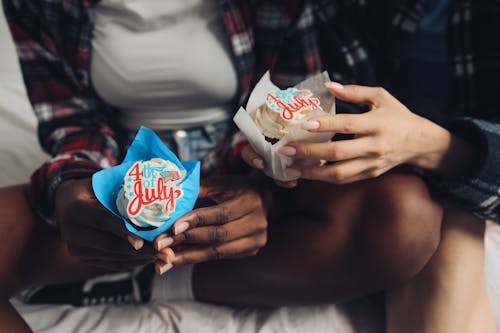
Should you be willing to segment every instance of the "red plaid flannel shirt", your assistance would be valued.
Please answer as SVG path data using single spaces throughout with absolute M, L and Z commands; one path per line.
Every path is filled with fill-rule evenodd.
M 50 217 L 53 213 L 54 195 L 59 184 L 68 179 L 88 177 L 97 170 L 117 164 L 122 153 L 117 141 L 117 128 L 113 123 L 113 110 L 96 96 L 89 81 L 89 65 L 93 24 L 93 7 L 99 2 L 95 0 L 3 0 L 4 10 L 15 41 L 28 94 L 39 122 L 38 134 L 42 147 L 53 157 L 35 172 L 31 179 L 33 203 L 43 216 Z M 272 78 L 278 85 L 289 86 L 301 80 L 308 74 L 328 69 L 333 80 L 371 85 L 376 84 L 372 55 L 378 53 L 379 58 L 391 57 L 388 48 L 377 49 L 378 32 L 389 48 L 405 35 L 414 31 L 423 12 L 422 0 L 392 0 L 382 7 L 378 1 L 354 0 L 343 1 L 323 0 L 219 0 L 226 30 L 232 46 L 234 60 L 240 80 L 240 104 L 245 100 L 251 87 L 263 71 L 271 68 Z M 500 49 L 484 35 L 498 30 L 498 2 L 475 3 L 470 0 L 455 1 L 449 23 L 450 63 L 454 66 L 451 77 L 457 121 L 449 126 L 452 131 L 466 136 L 471 133 L 480 139 L 478 145 L 486 152 L 481 169 L 474 177 L 454 180 L 432 177 L 431 182 L 453 198 L 457 203 L 483 217 L 499 220 L 500 202 L 500 177 L 497 165 L 500 160 L 500 126 L 498 122 L 498 107 L 495 96 L 499 71 L 497 62 L 488 61 L 500 53 Z M 229 151 L 227 141 L 217 152 Z M 217 153 L 216 157 L 230 154 Z
M 100 100 L 93 90 L 89 78 L 89 68 L 94 15 L 93 8 L 99 1 L 93 0 L 73 0 L 59 1 L 3 0 L 7 20 L 16 44 L 23 75 L 29 97 L 38 120 L 38 134 L 41 145 L 52 157 L 34 173 L 31 179 L 31 193 L 33 201 L 40 214 L 50 222 L 53 214 L 55 193 L 59 184 L 66 180 L 89 177 L 97 171 L 117 164 L 123 153 L 117 142 L 117 130 L 113 120 L 114 110 Z M 287 33 L 292 30 L 297 31 L 310 29 L 311 22 L 304 24 L 304 14 L 302 1 L 287 1 L 285 6 L 278 1 L 263 1 L 258 4 L 254 1 L 223 0 L 219 3 L 232 48 L 234 61 L 240 81 L 240 102 L 244 101 L 256 77 L 275 63 L 278 50 L 284 40 L 290 38 Z M 309 73 L 318 72 L 321 68 L 318 49 L 314 47 L 306 52 L 301 50 L 285 61 L 282 70 L 286 70 L 291 76 L 281 75 L 281 82 L 285 84 Z M 290 37 L 299 44 L 308 42 L 299 35 Z M 256 41 L 256 36 L 267 41 Z M 280 70 L 276 69 L 277 78 Z

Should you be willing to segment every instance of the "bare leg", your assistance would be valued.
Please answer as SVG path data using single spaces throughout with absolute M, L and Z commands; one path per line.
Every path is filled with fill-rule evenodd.
M 359 296 L 409 279 L 419 272 L 436 250 L 440 236 L 441 209 L 429 196 L 427 189 L 420 179 L 414 176 L 392 174 L 367 182 L 344 186 L 316 183 L 305 183 L 295 191 L 284 190 L 278 193 L 277 209 L 279 213 L 272 216 L 269 244 L 257 257 L 240 260 L 214 262 L 198 265 L 195 270 L 193 285 L 198 299 L 218 303 L 244 305 L 316 304 Z M 64 243 L 59 239 L 58 234 L 36 218 L 31 211 L 20 186 L 0 190 L 0 293 L 0 322 L 9 324 L 8 332 L 21 332 L 29 330 L 8 303 L 8 297 L 23 288 L 36 283 L 52 283 L 83 279 L 96 275 L 99 271 L 82 263 L 70 256 Z
M 0 296 L 0 332 L 29 332 L 29 329 L 22 319 L 9 304 L 8 298 L 23 288 L 36 283 L 58 282 L 84 279 L 99 273 L 96 269 L 80 263 L 68 254 L 65 244 L 61 241 L 56 232 L 37 219 L 28 204 L 22 186 L 0 189 Z
M 443 237 L 438 250 L 429 263 L 415 278 L 388 293 L 387 302 L 387 314 L 388 332 L 417 332 L 422 333 L 429 332 L 452 333 L 495 332 L 495 326 L 486 290 L 484 267 L 484 237 L 485 223 L 479 220 L 470 214 L 452 205 L 446 205 L 443 226 Z
M 372 181 L 345 186 L 337 186 L 321 183 L 303 183 L 299 189 L 292 192 L 285 190 L 279 193 L 279 203 L 284 213 L 270 220 L 271 227 L 268 244 L 258 256 L 236 261 L 224 261 L 204 263 L 196 266 L 193 284 L 197 299 L 210 302 L 238 305 L 261 305 L 268 306 L 298 304 L 316 304 L 351 298 L 380 290 L 409 279 L 419 272 L 436 250 L 440 236 L 441 207 L 432 201 L 424 184 L 416 176 L 392 174 Z

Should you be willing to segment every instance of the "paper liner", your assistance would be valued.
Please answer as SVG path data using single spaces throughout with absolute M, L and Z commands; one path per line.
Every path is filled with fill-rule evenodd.
M 258 154 L 264 158 L 266 165 L 265 174 L 277 180 L 284 181 L 294 180 L 296 178 L 288 177 L 286 173 L 286 168 L 295 163 L 315 163 L 316 161 L 306 161 L 288 157 L 278 153 L 278 149 L 290 142 L 325 142 L 330 140 L 335 133 L 331 132 L 323 133 L 312 133 L 304 130 L 300 127 L 301 123 L 306 122 L 309 118 L 329 114 L 335 114 L 335 98 L 326 88 L 323 84 L 330 81 L 327 71 L 311 77 L 295 86 L 298 89 L 308 89 L 312 92 L 314 96 L 320 99 L 322 110 L 316 110 L 308 114 L 283 137 L 277 142 L 273 144 L 265 140 L 265 137 L 252 119 L 251 114 L 256 111 L 259 107 L 266 103 L 267 94 L 280 90 L 278 87 L 271 82 L 269 72 L 266 72 L 256 85 L 249 98 L 246 108 L 241 107 L 233 118 L 233 120 L 241 131 L 247 138 L 252 147 Z
M 96 197 L 102 205 L 123 221 L 127 229 L 132 233 L 148 241 L 152 242 L 159 235 L 167 231 L 179 218 L 192 210 L 198 197 L 200 184 L 200 161 L 180 162 L 176 155 L 168 149 L 154 132 L 142 126 L 137 134 L 128 151 L 124 160 L 121 164 L 111 168 L 102 170 L 94 174 L 92 178 L 92 186 Z M 127 172 L 135 162 L 143 160 L 149 160 L 153 158 L 159 158 L 170 161 L 176 165 L 181 170 L 185 170 L 186 174 L 182 182 L 183 195 L 176 203 L 176 209 L 165 223 L 158 227 L 152 230 L 139 230 L 117 211 L 116 198 L 124 182 L 124 178 Z

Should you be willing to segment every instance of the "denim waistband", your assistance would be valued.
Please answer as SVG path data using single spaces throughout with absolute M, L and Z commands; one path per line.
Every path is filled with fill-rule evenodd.
M 236 131 L 236 127 L 231 119 L 219 123 L 209 124 L 204 126 L 191 128 L 180 130 L 161 130 L 155 132 L 170 149 L 183 161 L 194 160 L 201 160 L 213 149 L 221 142 L 231 137 Z M 128 147 L 135 136 L 136 132 L 129 131 L 125 135 L 126 142 L 125 146 Z

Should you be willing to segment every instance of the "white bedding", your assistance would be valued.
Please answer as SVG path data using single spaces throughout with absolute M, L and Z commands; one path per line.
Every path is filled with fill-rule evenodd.
M 176 302 L 164 303 L 158 302 L 140 306 L 100 306 L 76 308 L 69 306 L 28 306 L 13 301 L 31 327 L 37 332 L 135 332 L 239 332 L 243 333 L 260 332 L 334 332 L 382 332 L 383 316 L 381 309 L 376 308 L 370 303 L 362 300 L 341 305 L 291 308 L 282 308 L 275 310 L 251 309 L 235 309 L 194 302 Z M 21 79 L 13 46 L 4 21 L 3 12 L 0 12 L 0 186 L 27 182 L 30 174 L 47 157 L 41 152 L 36 139 L 36 124 Z M 494 283 L 500 279 L 500 261 L 496 256 L 500 251 L 500 226 L 488 225 L 486 241 L 486 266 L 490 296 L 493 302 L 497 322 L 500 322 L 500 289 Z

